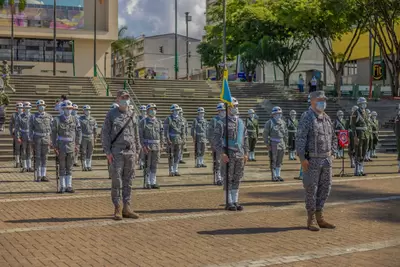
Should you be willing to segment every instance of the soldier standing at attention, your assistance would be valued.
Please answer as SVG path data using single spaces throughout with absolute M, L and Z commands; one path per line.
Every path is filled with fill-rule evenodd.
M 60 184 L 59 193 L 73 193 L 75 192 L 72 186 L 72 168 L 76 152 L 79 151 L 81 139 L 81 128 L 79 119 L 71 113 L 74 108 L 72 102 L 66 99 L 62 104 L 61 107 L 65 114 L 55 117 L 52 126 L 52 142 L 54 150 L 59 159 L 59 166 Z
M 295 110 L 291 110 L 289 114 L 291 116 L 290 117 L 287 122 L 288 134 L 288 138 L 289 156 L 289 160 L 296 160 L 295 143 L 295 139 L 298 126 L 298 121 L 296 118 L 296 116 L 297 114 Z
M 140 123 L 145 117 L 146 119 L 146 107 L 145 105 L 141 105 L 139 109 L 140 109 L 140 115 L 138 117 L 138 125 L 140 125 Z M 139 161 L 138 159 L 139 166 L 139 170 L 142 170 L 144 165 L 144 158 L 143 147 L 142 147 L 139 153 Z M 131 105 L 130 108 L 131 110 Z
M 157 108 L 155 104 L 151 103 L 147 105 L 147 117 L 140 121 L 139 132 L 140 140 L 143 151 L 145 155 L 144 159 L 148 161 L 145 164 L 146 170 L 145 185 L 147 189 L 158 189 L 160 188 L 157 182 L 156 176 L 157 170 L 157 166 L 160 158 L 160 154 L 163 146 L 163 124 L 160 120 L 156 118 Z
M 207 139 L 207 131 L 208 123 L 206 119 L 204 118 L 205 114 L 205 111 L 203 107 L 199 107 L 197 110 L 198 114 L 198 117 L 194 119 L 192 124 L 191 131 L 191 135 L 195 144 L 196 152 L 195 150 L 196 156 L 196 162 L 195 164 L 196 168 L 204 167 L 208 167 L 204 164 L 204 157 Z
M 364 161 L 369 162 L 367 161 L 372 161 L 370 157 L 372 145 L 372 134 L 371 117 L 371 111 L 368 109 L 366 109 L 367 117 L 368 118 L 367 123 L 367 138 L 367 151 L 365 155 Z
M 77 104 L 72 104 L 73 109 L 72 110 L 71 114 L 74 118 L 75 117 L 78 121 L 80 117 L 78 114 L 78 110 L 79 108 Z M 79 156 L 79 150 L 75 151 L 74 152 L 74 161 L 73 166 L 75 167 L 79 167 L 78 160 Z M 65 115 L 63 108 L 63 107 L 61 104 L 62 115 Z M 82 158 L 81 160 L 83 160 Z
M 368 126 L 368 115 L 366 111 L 367 103 L 366 99 L 364 97 L 360 97 L 357 101 L 358 109 L 352 114 L 351 119 L 351 127 L 354 137 L 354 144 L 356 161 L 355 165 L 355 169 L 354 176 L 365 176 L 364 169 L 364 160 L 368 147 L 367 148 L 368 142 L 368 133 L 369 135 Z
M 112 181 L 111 197 L 115 208 L 113 220 L 122 220 L 122 217 L 136 219 L 140 217 L 131 210 L 131 197 L 132 183 L 135 176 L 135 154 L 141 150 L 140 146 L 138 124 L 137 118 L 134 112 L 129 109 L 130 102 L 128 93 L 122 90 L 117 92 L 117 99 L 119 107 L 111 109 L 107 114 L 102 129 L 102 142 L 103 148 L 107 156 L 107 159 L 110 165 L 110 174 Z M 120 206 L 121 190 L 122 188 L 122 199 L 123 203 L 122 216 Z
M 272 156 L 272 164 L 273 174 L 272 181 L 285 181 L 281 176 L 281 166 L 285 152 L 288 141 L 288 130 L 286 124 L 282 118 L 282 111 L 280 107 L 274 107 L 272 110 L 272 119 L 271 119 L 265 123 L 263 135 L 267 150 L 271 150 L 270 156 Z
M 339 110 L 337 113 L 337 117 L 334 125 L 335 129 L 335 133 L 337 137 L 338 136 L 341 130 L 346 130 L 346 123 L 344 119 L 344 115 L 343 111 Z M 336 158 L 344 158 L 344 148 L 339 148 L 339 145 L 338 148 L 336 155 Z
M 12 113 L 9 124 L 9 128 L 10 136 L 12 136 L 13 140 L 13 149 L 14 149 L 13 153 L 15 156 L 15 168 L 21 168 L 20 164 L 21 160 L 20 161 L 21 151 L 21 145 L 18 141 L 17 135 L 15 129 L 16 131 L 16 122 L 18 118 L 18 117 L 22 115 L 24 110 L 23 107 L 23 103 L 19 102 L 17 103 L 16 104 L 16 112 Z
M 216 153 L 217 152 L 215 148 L 215 144 L 213 143 L 214 131 L 217 124 L 220 120 L 224 119 L 226 115 L 225 104 L 223 103 L 219 103 L 216 108 L 218 113 L 210 122 L 208 126 L 208 136 L 212 151 L 213 151 L 214 167 L 214 183 L 218 185 L 218 186 L 222 186 L 223 184 L 223 177 L 221 177 L 221 155 Z
M 400 173 L 400 104 L 397 113 L 397 115 L 394 120 L 394 129 L 396 136 L 397 149 L 398 157 L 397 155 L 398 165 L 398 173 Z
M 377 158 L 376 152 L 376 148 L 379 140 L 379 122 L 377 119 L 378 114 L 377 113 L 376 111 L 372 111 L 371 116 L 370 122 L 372 133 L 372 138 L 371 157 L 373 158 Z
M 32 140 L 34 148 L 35 164 L 34 168 L 37 173 L 36 176 L 38 181 L 48 182 L 49 181 L 46 176 L 47 170 L 47 161 L 49 150 L 50 145 L 51 147 L 51 126 L 53 119 L 51 115 L 45 112 L 46 105 L 44 100 L 37 100 L 36 104 L 38 112 L 34 114 L 30 117 L 29 139 Z
M 332 229 L 336 226 L 325 221 L 323 215 L 323 209 L 330 192 L 332 180 L 332 157 L 336 151 L 337 147 L 337 139 L 330 118 L 324 111 L 326 108 L 326 97 L 324 91 L 316 91 L 311 94 L 311 108 L 303 114 L 299 124 L 296 141 L 297 152 L 300 158 L 303 170 L 303 185 L 305 189 L 305 198 L 306 208 L 308 215 L 307 226 L 310 231 L 318 231 L 322 228 L 327 228 Z
M 17 91 L 11 86 L 10 81 L 10 74 L 12 74 L 9 66 L 7 61 L 5 60 L 3 60 L 3 66 L 2 70 L 4 83 L 4 88 L 8 88 L 7 87 L 14 93 Z
M 4 126 L 6 118 L 6 109 L 9 104 L 10 104 L 10 100 L 8 96 L 5 92 L 5 90 L 2 84 L 0 84 L 0 132 L 3 131 L 4 131 Z M 1 81 L 1 76 L 0 78 L 0 83 Z
M 81 154 L 84 166 L 83 167 L 83 171 L 92 171 L 92 157 L 97 135 L 97 130 L 98 126 L 96 120 L 91 115 L 90 117 L 91 107 L 88 105 L 83 106 L 83 111 L 84 115 L 80 116 L 79 120 L 82 132 L 81 150 Z
M 255 112 L 253 109 L 249 109 L 248 112 L 248 117 L 246 120 L 246 127 L 248 135 L 249 141 L 249 161 L 256 161 L 255 156 L 255 147 L 257 143 L 258 139 L 259 131 L 259 126 L 258 121 L 255 117 Z
M 183 115 L 183 109 L 181 108 L 179 115 L 183 122 L 185 129 L 184 127 L 184 132 L 185 136 L 184 145 L 182 145 L 181 152 L 179 158 L 179 162 L 180 164 L 184 164 L 186 163 L 183 159 L 183 154 L 186 149 L 186 145 L 188 133 L 188 124 L 187 120 Z
M 31 109 L 32 107 L 30 102 L 24 102 L 23 106 L 24 108 L 24 113 L 17 117 L 15 128 L 15 133 L 17 142 L 22 148 L 22 159 L 23 165 L 21 171 L 22 173 L 27 172 L 33 172 L 32 164 L 31 159 L 31 151 L 32 147 L 31 144 L 32 140 L 30 139 L 29 132 L 29 125 L 31 118 Z
M 357 111 L 358 107 L 359 106 L 353 106 L 351 110 L 351 114 L 349 119 L 347 123 L 347 128 L 349 132 L 349 138 L 348 153 L 350 158 L 351 168 L 355 168 L 355 152 L 354 137 L 354 133 L 352 132 L 351 125 L 351 117 L 353 114 L 353 113 Z
M 219 120 L 214 130 L 213 142 L 217 154 L 221 155 L 222 165 L 221 172 L 224 178 L 226 177 L 226 172 L 228 172 L 228 188 L 229 192 L 228 197 L 228 205 L 224 208 L 230 211 L 242 211 L 243 207 L 239 203 L 239 190 L 240 182 L 244 175 L 244 168 L 248 158 L 248 137 L 246 128 L 244 122 L 239 117 L 238 101 L 232 97 L 232 101 L 233 107 L 228 107 L 228 131 L 226 134 L 226 119 Z M 226 144 L 226 135 L 228 135 L 228 144 Z M 226 146 L 228 149 L 228 154 L 225 154 Z M 229 163 L 229 170 L 227 170 L 227 163 Z
M 169 165 L 170 176 L 180 176 L 178 169 L 179 167 L 179 158 L 182 151 L 181 151 L 186 139 L 185 131 L 185 127 L 184 120 L 179 116 L 179 112 L 181 109 L 177 104 L 173 104 L 170 108 L 172 114 L 165 119 L 164 124 L 164 133 L 166 140 L 169 152 L 169 157 L 172 157 L 169 162 L 170 166 Z

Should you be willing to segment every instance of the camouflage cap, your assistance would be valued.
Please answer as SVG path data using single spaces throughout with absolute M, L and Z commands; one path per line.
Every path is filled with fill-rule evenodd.
M 129 96 L 128 97 L 130 96 L 128 92 L 124 90 L 119 90 L 117 93 L 117 97 Z
M 310 92 L 310 97 L 311 99 L 316 98 L 322 98 L 327 99 L 327 98 L 324 91 L 315 91 L 311 93 Z

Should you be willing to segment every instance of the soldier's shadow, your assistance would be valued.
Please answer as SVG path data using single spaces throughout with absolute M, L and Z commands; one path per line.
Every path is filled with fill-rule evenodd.
M 17 220 L 13 220 L 3 221 L 6 223 L 56 223 L 75 222 L 84 221 L 99 220 L 103 220 L 110 219 L 110 216 L 104 216 L 100 217 L 92 217 L 72 218 L 63 218 L 55 217 L 47 218 L 27 219 Z
M 255 234 L 274 233 L 292 231 L 307 230 L 307 228 L 305 227 L 298 226 L 296 227 L 271 227 L 249 228 L 239 228 L 225 229 L 221 229 L 209 231 L 201 231 L 197 232 L 198 234 L 203 235 L 244 235 Z

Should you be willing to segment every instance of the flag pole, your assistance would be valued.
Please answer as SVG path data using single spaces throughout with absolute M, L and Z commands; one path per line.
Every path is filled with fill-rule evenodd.
M 225 76 L 225 72 L 227 68 L 227 58 L 226 37 L 226 0 L 223 0 L 223 62 L 224 68 L 223 79 L 228 78 L 226 77 Z M 226 203 L 225 207 L 227 208 L 229 204 L 229 200 L 228 202 L 229 196 L 229 163 L 230 162 L 226 163 L 225 182 L 225 203 Z M 229 130 L 228 123 L 228 103 L 225 102 L 225 108 L 226 112 L 225 121 L 225 153 L 228 157 L 229 160 L 228 139 L 228 128 Z

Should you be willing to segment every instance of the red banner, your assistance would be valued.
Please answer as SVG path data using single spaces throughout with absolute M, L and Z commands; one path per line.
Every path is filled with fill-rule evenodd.
M 348 146 L 349 143 L 348 130 L 340 130 L 340 131 L 338 135 L 339 145 L 343 148 L 347 146 Z

